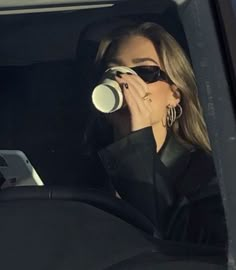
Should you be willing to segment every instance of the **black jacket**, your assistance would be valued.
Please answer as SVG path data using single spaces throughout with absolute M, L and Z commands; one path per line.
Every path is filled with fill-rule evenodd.
M 213 161 L 210 155 L 197 148 L 187 149 L 177 142 L 174 136 L 170 135 L 159 153 L 156 153 L 156 143 L 150 126 L 141 130 L 137 131 L 99 151 L 99 155 L 107 173 L 115 188 L 122 198 L 138 209 L 152 221 L 158 229 L 160 237 L 164 239 L 206 244 L 221 245 L 225 245 L 227 238 L 225 217 L 218 185 Z

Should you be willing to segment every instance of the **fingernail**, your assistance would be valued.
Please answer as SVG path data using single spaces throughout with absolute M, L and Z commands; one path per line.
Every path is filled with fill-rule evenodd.
M 124 92 L 124 89 L 128 89 L 128 84 L 127 83 L 123 83 L 121 84 L 121 88 Z
M 122 74 L 121 76 L 122 73 L 118 71 L 117 70 L 116 75 L 117 77 L 122 78 Z

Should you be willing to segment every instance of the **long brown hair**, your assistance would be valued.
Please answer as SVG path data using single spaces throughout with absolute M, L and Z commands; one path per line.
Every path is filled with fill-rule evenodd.
M 105 66 L 110 57 L 112 57 L 115 52 L 120 41 L 130 36 L 142 36 L 150 40 L 154 44 L 160 60 L 162 68 L 168 75 L 177 88 L 181 98 L 180 105 L 182 106 L 183 112 L 182 116 L 176 120 L 171 128 L 174 134 L 179 141 L 186 146 L 193 145 L 201 148 L 208 152 L 210 151 L 210 145 L 206 127 L 202 113 L 202 109 L 199 102 L 196 83 L 192 68 L 183 50 L 174 38 L 165 30 L 160 26 L 158 24 L 146 22 L 138 25 L 136 24 L 131 24 L 116 30 L 115 30 L 101 41 L 98 50 L 96 58 L 96 64 L 100 66 Z

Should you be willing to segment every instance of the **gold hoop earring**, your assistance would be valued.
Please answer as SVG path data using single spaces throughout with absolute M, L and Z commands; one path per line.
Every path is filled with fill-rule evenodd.
M 180 104 L 176 104 L 178 105 L 175 107 L 168 105 L 167 108 L 167 115 L 166 120 L 168 127 L 171 127 L 177 119 L 178 119 L 182 116 L 183 110 Z M 177 107 L 179 111 L 178 112 L 177 114 L 176 108 Z

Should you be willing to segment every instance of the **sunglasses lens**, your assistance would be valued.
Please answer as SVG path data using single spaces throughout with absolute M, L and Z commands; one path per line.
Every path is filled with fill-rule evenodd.
M 138 75 L 140 77 L 147 83 L 151 83 L 159 80 L 160 70 L 161 69 L 157 66 L 139 66 L 132 68 Z

